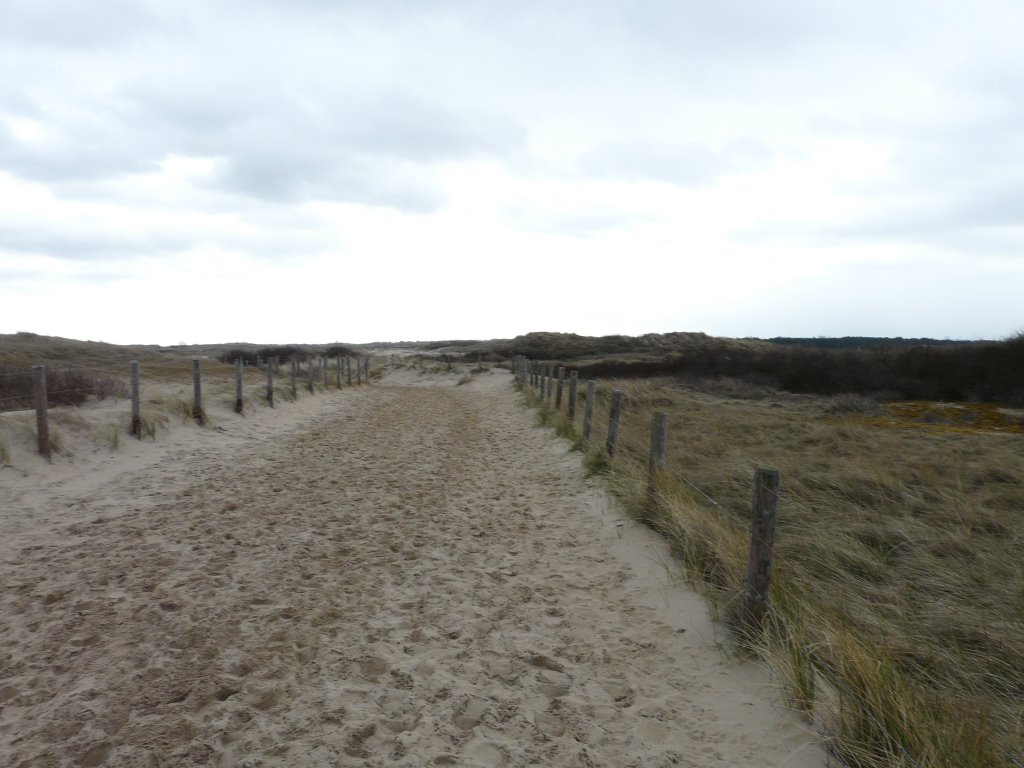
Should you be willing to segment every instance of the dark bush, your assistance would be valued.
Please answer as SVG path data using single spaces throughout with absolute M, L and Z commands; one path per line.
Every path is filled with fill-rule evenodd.
M 783 345 L 743 348 L 723 345 L 719 348 L 706 346 L 653 359 L 638 360 L 606 359 L 574 365 L 582 378 L 619 378 L 664 376 L 729 377 L 761 384 L 773 382 L 781 389 L 796 393 L 835 395 L 845 393 L 867 395 L 882 393 L 893 399 L 993 402 L 1024 407 L 1024 335 L 1006 341 L 934 346 L 908 346 L 844 349 Z
M 101 399 L 128 396 L 130 387 L 124 382 L 119 380 L 92 376 L 80 369 L 74 368 L 61 369 L 54 368 L 47 370 L 46 380 L 48 405 L 80 405 L 91 396 Z M 22 410 L 34 407 L 32 396 L 32 371 L 18 370 L 0 365 L 0 411 Z

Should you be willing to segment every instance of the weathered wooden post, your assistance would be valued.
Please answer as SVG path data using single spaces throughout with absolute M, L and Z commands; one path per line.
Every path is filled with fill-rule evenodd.
M 596 380 L 588 380 L 587 385 L 586 405 L 585 408 L 583 428 L 583 436 L 584 440 L 589 440 L 591 435 L 593 417 L 594 403 L 596 396 Z
M 280 360 L 279 356 L 274 356 L 273 361 L 273 367 L 275 373 L 280 373 Z
M 339 354 L 336 358 L 336 387 L 341 390 L 342 384 L 342 358 Z
M 291 377 L 290 375 L 291 392 L 293 400 L 297 399 L 297 386 L 298 364 L 297 358 L 292 354 L 291 361 Z
M 200 358 L 193 358 L 193 380 L 194 398 L 192 415 L 196 422 L 201 426 L 205 423 L 205 415 L 202 408 L 201 385 Z
M 652 422 L 651 441 L 648 472 L 648 495 L 653 496 L 659 476 L 666 469 L 666 454 L 668 421 L 666 412 L 655 412 Z
M 346 359 L 347 381 L 348 386 L 352 387 L 352 372 L 351 357 L 347 356 Z
M 606 443 L 606 448 L 609 458 L 614 458 L 617 444 L 617 440 L 621 417 L 623 395 L 623 391 L 619 389 L 614 389 L 612 393 L 608 432 Z
M 48 424 L 48 414 L 47 377 L 45 365 L 33 365 L 32 370 L 32 394 L 34 407 L 36 411 L 37 433 L 37 447 L 39 454 L 49 461 L 51 457 L 51 451 Z
M 362 385 L 362 363 L 361 359 L 357 358 L 356 363 L 356 377 L 357 385 Z
M 140 405 L 140 380 L 139 365 L 138 361 L 130 361 L 131 415 L 130 434 L 141 440 L 142 435 Z
M 234 410 L 239 414 L 243 414 L 243 361 L 241 357 L 236 360 L 235 375 L 235 384 L 236 394 Z
M 322 383 L 324 388 L 326 389 L 328 385 L 328 360 L 326 354 L 324 354 L 321 359 L 322 369 Z
M 568 417 L 571 423 L 574 427 L 578 389 L 578 371 L 574 370 L 570 372 L 568 402 Z
M 274 408 L 274 399 L 273 382 L 274 366 L 272 361 L 268 360 L 266 366 L 267 377 L 266 384 L 266 396 L 269 407 Z
M 555 368 L 553 364 L 548 364 L 546 372 L 546 386 L 544 398 L 546 402 L 550 401 L 553 393 L 554 385 Z
M 308 388 L 311 394 L 315 392 L 313 369 L 313 357 L 311 354 L 307 354 L 306 358 L 307 368 L 307 374 Z
M 755 475 L 751 537 L 741 621 L 744 629 L 752 634 L 761 630 L 768 607 L 768 596 L 771 579 L 771 571 L 781 472 L 772 468 L 757 468 Z
M 561 410 L 561 406 L 565 381 L 565 369 L 563 366 L 559 366 L 557 376 L 557 386 L 555 402 L 555 406 L 557 410 Z
M 364 375 L 366 384 L 369 385 L 370 383 L 370 370 L 371 360 L 369 355 L 365 358 L 364 367 Z

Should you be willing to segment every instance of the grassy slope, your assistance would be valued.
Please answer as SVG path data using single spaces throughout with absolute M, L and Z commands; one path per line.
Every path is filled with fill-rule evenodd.
M 890 411 L 870 401 L 776 394 L 737 386 L 725 393 L 709 393 L 668 380 L 601 381 L 589 460 L 596 469 L 608 466 L 599 448 L 607 429 L 608 392 L 615 386 L 626 391 L 626 408 L 618 453 L 608 478 L 633 511 L 667 534 L 694 576 L 727 611 L 743 584 L 754 468 L 773 465 L 784 472 L 774 583 L 775 625 L 756 642 L 788 682 L 794 705 L 804 709 L 835 736 L 837 752 L 851 765 L 955 767 L 1012 765 L 1021 759 L 1024 688 L 1024 575 L 1019 554 L 1024 543 L 1019 517 L 1024 504 L 1024 458 L 1019 427 L 999 432 L 969 426 L 906 420 L 915 409 Z M 646 458 L 653 411 L 668 412 L 670 471 L 660 478 L 654 500 L 646 494 Z M 564 417 L 547 417 L 568 432 Z

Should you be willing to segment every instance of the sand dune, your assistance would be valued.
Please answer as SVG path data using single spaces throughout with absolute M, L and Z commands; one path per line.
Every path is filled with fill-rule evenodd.
M 579 461 L 517 402 L 506 373 L 489 371 L 458 387 L 454 377 L 403 372 L 369 388 L 326 394 L 223 422 L 220 430 L 181 427 L 156 445 L 129 441 L 114 458 L 100 455 L 0 472 L 0 765 L 25 767 L 72 766 L 823 766 L 824 754 L 796 717 L 783 709 L 765 673 L 718 651 L 716 632 L 700 599 L 671 581 L 665 550 L 643 529 L 623 520 L 612 503 L 582 472 Z

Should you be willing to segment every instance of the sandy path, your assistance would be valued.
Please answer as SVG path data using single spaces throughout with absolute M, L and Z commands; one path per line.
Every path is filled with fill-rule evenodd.
M 185 429 L 194 443 L 147 449 L 119 472 L 67 467 L 52 486 L 1 475 L 0 554 L 0 766 L 51 766 L 822 766 L 825 760 L 793 716 L 774 705 L 763 675 L 716 652 L 711 625 L 699 601 L 678 587 L 665 587 L 660 550 L 641 530 L 621 520 L 605 497 L 581 475 L 579 460 L 517 404 L 506 373 L 486 373 L 464 387 L 449 379 L 392 376 L 387 384 L 309 399 L 290 421 L 240 421 L 225 431 Z

